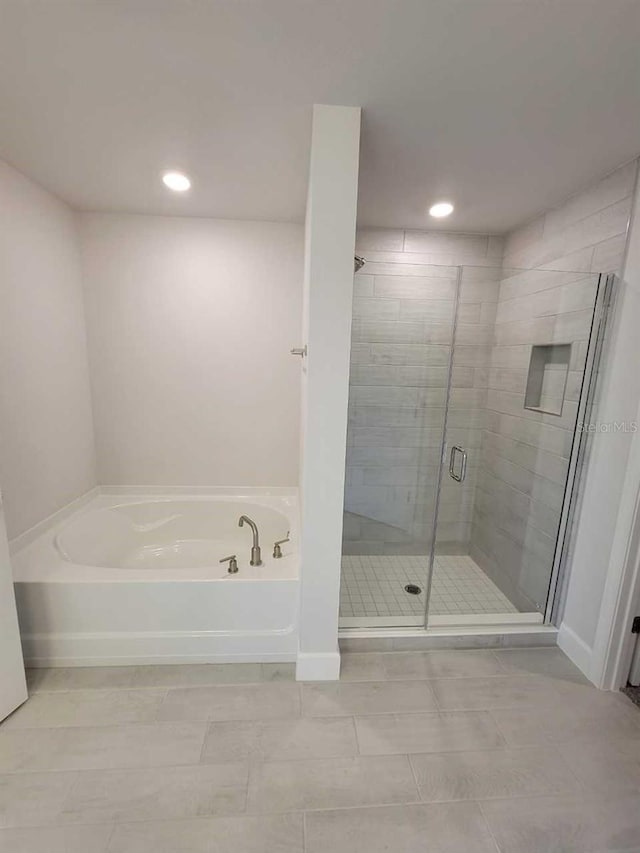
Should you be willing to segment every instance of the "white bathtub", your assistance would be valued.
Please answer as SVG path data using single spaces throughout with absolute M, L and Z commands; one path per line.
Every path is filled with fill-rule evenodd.
M 61 513 L 13 545 L 12 562 L 25 657 L 31 665 L 69 665 L 294 660 L 297 652 L 297 618 L 299 589 L 298 514 L 296 495 L 244 489 L 240 494 L 98 494 L 73 511 Z M 251 528 L 238 526 L 239 516 L 245 514 L 258 524 L 263 565 L 250 567 Z M 236 553 L 240 571 L 231 575 L 220 559 Z M 291 541 L 282 546 L 283 558 L 273 559 L 273 542 L 285 538 L 289 531 Z

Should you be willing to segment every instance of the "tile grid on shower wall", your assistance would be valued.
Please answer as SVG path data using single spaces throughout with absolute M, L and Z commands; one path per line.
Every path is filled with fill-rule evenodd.
M 372 553 L 384 542 L 383 553 L 393 552 L 394 543 L 410 544 L 430 538 L 452 334 L 452 324 L 458 265 L 471 264 L 477 267 L 467 275 L 462 290 L 449 422 L 452 438 L 470 449 L 469 477 L 463 487 L 444 482 L 440 519 L 441 541 L 469 544 L 475 475 L 486 393 L 487 370 L 496 301 L 503 242 L 497 237 L 426 232 L 369 230 L 358 234 L 357 251 L 367 258 L 366 266 L 355 278 L 347 460 L 346 510 L 354 516 L 349 524 L 348 553 Z

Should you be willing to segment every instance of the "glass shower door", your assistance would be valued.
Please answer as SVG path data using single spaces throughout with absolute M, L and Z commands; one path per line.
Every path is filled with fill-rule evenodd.
M 424 626 L 425 613 L 443 435 L 450 383 L 451 362 L 460 274 L 459 267 L 396 263 L 367 263 L 355 277 L 354 287 L 340 614 L 342 627 Z
M 598 275 L 578 272 L 528 271 L 463 267 L 462 272 L 439 483 L 427 612 L 428 626 L 542 621 L 557 564 L 558 534 L 575 478 L 574 456 L 579 442 L 577 426 L 589 383 L 604 291 Z

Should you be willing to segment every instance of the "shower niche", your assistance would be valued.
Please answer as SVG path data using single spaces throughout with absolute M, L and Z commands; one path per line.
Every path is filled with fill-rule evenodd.
M 571 357 L 571 344 L 540 344 L 532 346 L 526 385 L 524 408 L 545 414 L 561 416 L 562 414 Z

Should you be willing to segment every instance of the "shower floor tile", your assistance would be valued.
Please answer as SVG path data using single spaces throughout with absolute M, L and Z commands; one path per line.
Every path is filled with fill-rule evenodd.
M 425 556 L 343 556 L 340 604 L 341 620 L 368 619 L 385 620 L 400 619 L 402 624 L 421 624 L 424 616 L 428 560 Z M 435 616 L 505 614 L 518 613 L 517 609 L 470 557 L 465 555 L 439 556 L 435 558 L 429 615 Z M 423 590 L 419 595 L 408 594 L 404 588 L 409 584 L 415 584 Z

